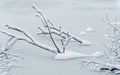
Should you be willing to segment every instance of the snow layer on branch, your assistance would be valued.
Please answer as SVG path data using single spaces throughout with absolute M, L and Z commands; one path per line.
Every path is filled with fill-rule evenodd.
M 88 32 L 92 32 L 93 30 L 93 28 L 91 27 L 89 27 L 85 30 Z
M 86 40 L 82 40 L 82 45 L 87 46 L 88 45 L 92 45 L 92 43 Z
M 79 53 L 72 51 L 65 51 L 65 53 L 59 53 L 53 58 L 58 59 L 72 59 L 82 57 L 88 56 L 87 55 Z
M 87 46 L 92 45 L 92 43 L 86 40 L 83 40 L 79 37 L 75 36 L 76 38 L 77 39 L 81 41 L 83 46 Z

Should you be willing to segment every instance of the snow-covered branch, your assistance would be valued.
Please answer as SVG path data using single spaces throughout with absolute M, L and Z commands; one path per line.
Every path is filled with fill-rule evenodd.
M 116 74 L 120 74 L 120 64 L 117 62 L 103 61 L 99 60 L 98 62 L 98 60 L 88 59 L 80 59 L 78 63 L 77 64 L 81 65 L 81 68 L 84 68 L 86 66 L 91 65 L 90 69 L 96 71 L 101 71 L 112 72 Z
M 11 34 L 11 33 L 4 31 L 0 31 L 3 33 L 9 36 L 14 37 L 18 40 L 16 41 L 21 40 L 22 40 L 33 45 L 48 51 L 56 54 L 58 52 L 55 51 L 56 49 L 45 45 L 38 42 L 34 40 L 34 42 L 29 40 L 29 39 L 26 38 L 21 36 L 16 36 L 15 34 Z M 33 40 L 33 39 L 32 38 L 32 40 Z
M 41 11 L 35 6 L 32 7 L 36 10 L 36 12 L 39 14 L 35 16 L 39 17 L 37 18 L 41 18 L 40 19 L 43 24 L 45 28 L 48 28 L 49 25 L 49 30 L 50 28 L 51 32 L 43 30 L 41 27 L 37 27 L 43 32 L 41 33 L 41 32 L 37 34 L 44 34 L 44 35 L 47 34 L 53 34 L 57 35 L 61 37 L 61 32 L 63 34 L 62 37 L 63 39 L 67 39 L 68 36 L 72 38 L 70 39 L 72 39 L 78 42 L 83 45 L 91 45 L 91 43 L 89 41 L 83 40 L 66 31 L 62 29 L 59 28 L 61 27 L 56 27 L 50 20 L 45 18 Z M 47 27 L 47 25 L 48 25 L 48 26 Z M 69 34 L 68 35 L 68 33 L 69 33 Z

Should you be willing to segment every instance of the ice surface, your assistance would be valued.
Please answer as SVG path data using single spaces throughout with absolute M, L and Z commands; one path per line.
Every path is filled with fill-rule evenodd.
M 96 31 L 97 32 L 92 35 L 88 36 L 80 36 L 81 39 L 85 39 L 93 43 L 93 45 L 88 47 L 81 46 L 77 43 L 71 44 L 69 44 L 67 48 L 70 48 L 67 50 L 70 50 L 81 53 L 86 54 L 91 54 L 97 51 L 106 51 L 106 49 L 102 44 L 103 38 L 104 40 L 103 34 L 107 32 L 104 31 L 108 28 L 106 26 L 102 21 L 102 19 L 104 19 L 107 13 L 111 16 L 110 17 L 114 19 L 116 15 L 119 19 L 120 17 L 120 1 L 118 0 L 18 0 L 0 0 L 0 29 L 4 29 L 4 25 L 9 23 L 12 25 L 19 26 L 17 27 L 23 28 L 28 32 L 35 37 L 36 37 L 36 32 L 38 31 L 36 27 L 38 26 L 42 26 L 41 21 L 33 15 L 35 15 L 35 14 L 31 6 L 34 5 L 38 6 L 39 9 L 53 22 L 56 26 L 60 26 L 71 33 L 79 36 L 80 35 L 80 31 L 87 27 L 94 27 L 94 31 Z M 11 49 L 21 48 L 22 52 L 24 53 L 23 55 L 24 59 L 23 64 L 26 68 L 27 69 L 19 69 L 14 71 L 14 75 L 35 75 L 33 74 L 40 75 L 81 75 L 82 72 L 82 75 L 99 75 L 99 73 L 88 71 L 88 69 L 82 70 L 79 69 L 79 65 L 76 65 L 75 62 L 77 61 L 67 61 L 67 62 L 63 60 L 61 61 L 53 60 L 53 55 L 39 48 L 37 48 L 33 46 L 20 41 Z M 48 38 L 44 38 L 39 36 L 38 39 L 41 43 L 45 43 L 47 45 L 52 46 L 51 43 L 51 42 Z M 1 34 L 0 37 L 2 37 Z

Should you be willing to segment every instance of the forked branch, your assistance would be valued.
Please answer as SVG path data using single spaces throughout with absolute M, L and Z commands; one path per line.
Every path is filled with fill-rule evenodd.
M 3 33 L 11 37 L 17 38 L 15 39 L 17 40 L 15 41 L 22 40 L 33 45 L 48 51 L 53 53 L 57 54 L 56 49 L 45 45 L 37 42 L 32 38 L 31 37 L 30 35 L 29 35 L 25 32 L 19 28 L 13 27 L 9 25 L 9 30 L 10 28 L 19 32 L 21 32 L 25 34 L 26 35 L 28 36 L 26 36 L 27 38 L 19 36 L 14 35 L 14 34 L 9 33 L 5 31 L 0 31 Z M 29 39 L 30 39 L 30 40 L 29 41 Z
M 33 6 L 34 9 L 35 9 L 35 11 L 38 13 L 37 17 L 40 18 L 41 21 L 41 20 L 45 28 L 48 28 L 47 25 L 49 25 L 49 28 L 50 28 L 51 32 L 46 32 L 45 31 L 43 32 L 43 30 L 42 30 L 42 33 L 39 34 L 52 34 L 52 33 L 57 35 L 61 37 L 61 35 L 60 32 L 62 32 L 62 34 L 64 34 L 64 35 L 62 35 L 62 37 L 63 39 L 66 39 L 66 37 L 68 37 L 68 36 L 71 37 L 71 39 L 73 39 L 81 44 L 83 44 L 83 41 L 80 38 L 78 38 L 71 34 L 70 33 L 68 34 L 69 33 L 63 30 L 62 28 L 62 31 L 59 29 L 59 27 L 55 27 L 55 25 L 49 19 L 46 19 L 40 10 L 36 6 Z M 49 24 L 50 24 L 50 25 Z M 41 29 L 40 30 L 41 30 Z M 45 32 L 45 33 L 44 32 Z

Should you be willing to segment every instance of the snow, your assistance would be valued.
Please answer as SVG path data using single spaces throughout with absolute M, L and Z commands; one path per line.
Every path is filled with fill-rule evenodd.
M 86 33 L 87 32 L 84 31 L 80 32 L 80 35 L 85 35 Z
M 86 40 L 82 40 L 83 43 L 81 44 L 84 46 L 92 45 L 92 43 Z
M 65 53 L 58 54 L 53 58 L 58 59 L 72 59 L 82 57 L 88 56 L 87 55 L 76 52 L 72 51 L 65 51 Z
M 99 57 L 105 56 L 104 55 L 104 53 L 102 52 L 98 51 L 94 53 L 93 52 L 92 56 Z
M 91 27 L 89 27 L 85 30 L 88 32 L 92 32 L 93 30 L 93 28 Z
M 99 51 L 94 53 L 91 55 L 87 55 L 85 54 L 72 51 L 65 51 L 65 53 L 59 53 L 53 58 L 56 59 L 73 59 L 87 57 L 100 57 L 104 56 L 103 52 L 99 52 Z
M 117 75 L 118 74 L 119 75 L 120 73 L 120 71 L 116 71 L 115 74 Z
M 94 27 L 94 31 L 96 31 L 97 32 L 93 34 L 95 35 L 80 36 L 81 39 L 85 39 L 93 43 L 94 44 L 93 46 L 85 47 L 78 47 L 79 45 L 78 43 L 70 42 L 71 43 L 70 45 L 66 46 L 69 48 L 70 46 L 70 50 L 74 51 L 76 50 L 81 52 L 79 53 L 83 53 L 87 51 L 87 53 L 89 53 L 97 51 L 106 51 L 106 48 L 102 46 L 104 45 L 102 43 L 104 39 L 102 38 L 104 33 L 107 33 L 103 30 L 107 29 L 106 25 L 102 22 L 102 19 L 105 19 L 106 13 L 108 13 L 110 17 L 110 18 L 114 20 L 115 16 L 118 16 L 118 20 L 119 20 L 120 14 L 119 6 L 120 0 L 18 0 L 1 0 L 0 3 L 0 20 L 1 18 L 0 25 L 0 29 L 4 29 L 4 25 L 7 23 L 10 23 L 11 25 L 15 25 L 19 27 L 23 28 L 27 31 L 30 32 L 33 37 L 37 38 L 36 34 L 34 34 L 38 31 L 36 27 L 38 26 L 42 26 L 43 28 L 41 21 L 33 15 L 35 15 L 35 13 L 33 9 L 32 9 L 31 5 L 35 4 L 43 13 L 48 18 L 52 21 L 55 26 L 62 26 L 62 28 L 74 34 L 79 34 L 78 37 L 80 34 L 80 28 L 81 30 L 85 28 L 85 30 L 82 31 L 84 31 L 88 34 L 89 32 L 86 31 L 87 26 L 88 27 Z M 21 42 L 17 42 L 13 49 L 15 50 L 19 47 L 22 48 L 23 52 L 24 61 L 23 65 L 25 65 L 26 69 L 24 70 L 22 70 L 18 68 L 18 70 L 15 70 L 15 74 L 12 75 L 34 75 L 35 72 L 38 75 L 63 75 L 64 72 L 64 75 L 81 75 L 82 72 L 82 75 L 99 75 L 99 73 L 97 72 L 91 72 L 87 69 L 85 67 L 85 69 L 81 71 L 79 68 L 79 66 L 72 62 L 67 62 L 63 60 L 62 62 L 60 61 L 52 60 L 52 55 L 46 51 L 42 50 L 44 49 L 37 48 L 35 47 L 20 41 Z M 45 43 L 47 46 L 48 43 L 52 41 L 47 39 L 47 38 L 40 37 L 36 40 Z M 74 45 L 72 48 L 71 45 L 71 44 L 75 44 Z M 15 9 L 19 10 L 17 13 Z M 29 10 L 24 10 L 27 8 Z M 72 60 L 75 62 L 77 61 Z M 2 37 L 1 34 L 0 37 Z M 3 40 L 0 41 L 3 42 Z M 59 42 L 59 40 L 56 41 Z
M 94 31 L 92 27 L 88 27 L 85 29 L 85 31 L 82 31 L 80 32 L 80 35 L 85 35 L 86 34 L 86 32 L 93 32 Z M 86 31 L 86 32 L 85 31 Z

